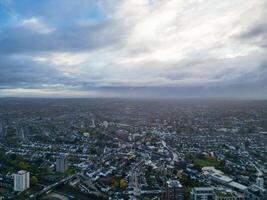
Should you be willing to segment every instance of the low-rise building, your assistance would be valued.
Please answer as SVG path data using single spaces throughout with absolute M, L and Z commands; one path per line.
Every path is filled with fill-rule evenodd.
M 212 187 L 196 187 L 192 189 L 190 193 L 190 199 L 193 200 L 213 200 L 214 198 L 214 188 Z
M 215 192 L 215 194 L 214 199 L 217 200 L 240 200 L 244 198 L 237 195 L 237 194 L 231 191 L 219 191 Z
M 267 198 L 267 194 L 266 189 L 258 187 L 257 185 L 253 185 L 249 187 L 248 187 L 246 191 L 245 192 L 245 200 L 266 200 Z

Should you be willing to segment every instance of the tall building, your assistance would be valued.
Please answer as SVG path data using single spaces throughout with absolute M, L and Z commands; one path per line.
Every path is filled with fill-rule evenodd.
M 64 173 L 68 168 L 68 164 L 67 157 L 65 156 L 59 156 L 58 158 L 57 156 L 56 163 L 56 171 L 59 172 Z
M 17 174 L 14 174 L 14 191 L 18 191 L 20 192 L 25 190 L 29 188 L 30 186 L 30 173 L 23 170 L 20 171 L 19 170 Z
M 261 177 L 257 177 L 256 181 L 256 185 L 261 188 L 264 188 L 264 179 Z
M 136 197 L 140 196 L 141 192 L 141 191 L 138 181 L 138 173 L 136 170 L 133 175 L 134 177 L 134 196 Z
M 166 200 L 182 200 L 184 199 L 183 190 L 182 192 L 182 187 L 181 183 L 177 180 L 168 180 L 166 186 Z
M 190 193 L 190 199 L 193 200 L 214 200 L 214 188 L 212 187 L 196 187 L 192 189 Z

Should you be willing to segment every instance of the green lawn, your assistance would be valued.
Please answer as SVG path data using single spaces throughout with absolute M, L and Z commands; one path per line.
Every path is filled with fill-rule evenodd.
M 209 159 L 201 158 L 203 159 L 198 158 L 194 158 L 193 161 L 193 163 L 196 167 L 201 169 L 202 167 L 211 166 L 215 167 L 219 167 L 221 163 L 215 159 Z

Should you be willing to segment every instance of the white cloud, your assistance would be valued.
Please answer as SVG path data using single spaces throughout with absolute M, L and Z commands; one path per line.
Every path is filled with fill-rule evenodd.
M 48 88 L 38 89 L 27 89 L 23 88 L 9 89 L 1 89 L 2 93 L 1 92 L 0 97 L 10 96 L 23 97 L 27 96 L 28 97 L 36 97 L 36 96 L 48 98 L 46 97 L 55 97 L 53 96 L 62 97 L 70 97 L 69 94 L 71 94 L 71 97 L 100 97 L 104 94 L 96 91 L 82 91 L 65 89 L 57 90 L 59 88 L 53 89 L 53 86 L 48 85 L 49 89 Z
M 85 61 L 86 62 L 88 56 L 86 54 L 82 53 L 73 53 L 64 52 L 60 53 L 48 53 L 41 56 L 33 56 L 32 59 L 34 62 L 41 63 L 56 69 L 57 70 L 68 75 L 71 74 L 76 75 L 82 73 L 83 69 L 82 70 L 82 65 Z
M 148 1 L 138 0 L 130 0 L 126 1 L 121 1 L 110 17 L 119 24 L 126 34 L 122 34 L 123 46 L 114 46 L 110 48 L 103 48 L 102 50 L 92 51 L 83 56 L 83 64 L 77 62 L 77 68 L 83 67 L 83 74 L 80 76 L 85 79 L 93 74 L 97 74 L 103 77 L 102 81 L 99 85 L 110 85 L 137 86 L 190 86 L 206 85 L 212 83 L 222 84 L 232 82 L 239 81 L 243 74 L 251 73 L 257 75 L 258 73 L 258 67 L 263 61 L 266 50 L 256 43 L 246 42 L 239 40 L 238 36 L 249 29 L 255 24 L 264 20 L 264 14 L 267 10 L 264 4 L 265 0 L 227 0 L 221 1 L 213 0 L 199 1 L 193 0 L 189 1 L 185 0 L 154 1 L 152 5 Z M 232 75 L 228 71 L 233 71 Z M 172 75 L 172 79 L 167 78 Z M 186 77 L 182 76 L 186 73 Z M 208 61 L 203 63 L 204 60 Z
M 91 85 L 101 87 L 188 87 L 218 85 L 229 85 L 234 83 L 256 81 L 261 78 L 260 72 L 262 63 L 266 61 L 267 50 L 262 43 L 266 41 L 262 36 L 247 40 L 241 39 L 242 35 L 257 26 L 267 22 L 267 0 L 225 0 L 221 1 L 215 0 L 156 0 L 151 1 L 141 0 L 114 1 L 115 5 L 100 3 L 104 14 L 99 21 L 95 19 L 87 19 L 85 15 L 81 19 L 73 20 L 65 24 L 49 23 L 49 19 L 45 17 L 34 17 L 22 20 L 20 25 L 32 30 L 42 36 L 47 36 L 54 45 L 48 45 L 42 40 L 41 50 L 37 47 L 29 50 L 25 53 L 38 65 L 50 67 L 52 73 L 56 72 L 62 75 L 61 83 L 67 86 L 68 81 L 62 79 L 71 78 L 71 83 L 81 89 L 85 84 L 85 89 Z M 65 17 L 60 15 L 60 19 Z
M 41 21 L 41 20 L 35 17 L 31 17 L 33 18 L 25 19 L 20 22 L 22 26 L 26 27 L 32 30 L 42 34 L 46 34 L 51 33 L 54 29 L 50 27 L 42 22 Z

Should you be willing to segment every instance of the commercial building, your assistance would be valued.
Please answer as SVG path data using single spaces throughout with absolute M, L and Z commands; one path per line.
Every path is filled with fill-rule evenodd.
M 234 181 L 233 180 L 233 179 L 225 175 L 222 171 L 218 170 L 213 167 L 203 167 L 202 170 L 204 175 L 206 176 L 212 181 L 216 183 L 218 183 L 222 185 L 226 186 L 226 187 L 238 192 L 243 193 L 247 188 L 246 186 Z
M 266 200 L 267 198 L 267 194 L 265 189 L 263 188 L 261 188 L 256 185 L 251 185 L 253 186 L 248 187 L 245 193 L 245 200 Z
M 19 170 L 17 174 L 14 174 L 14 191 L 16 191 L 20 192 L 25 190 L 29 188 L 30 186 L 30 173 L 23 170 L 20 171 Z
M 193 200 L 214 200 L 214 188 L 212 187 L 196 187 L 192 189 L 190 193 L 190 199 Z
M 266 200 L 267 198 L 267 192 L 265 188 L 264 187 L 264 179 L 261 177 L 257 177 L 256 182 L 256 184 L 254 184 L 247 188 L 247 190 L 245 192 L 245 199 L 248 200 Z
M 244 200 L 244 196 L 232 190 L 224 188 L 206 187 L 196 187 L 191 190 L 190 197 L 191 200 Z
M 242 197 L 237 195 L 237 194 L 232 191 L 229 191 L 225 190 L 223 191 L 219 191 L 215 192 L 214 200 L 215 199 L 216 200 L 242 200 L 244 199 L 242 195 Z

